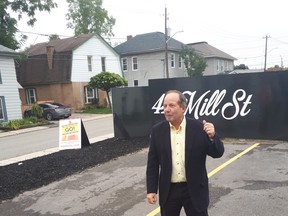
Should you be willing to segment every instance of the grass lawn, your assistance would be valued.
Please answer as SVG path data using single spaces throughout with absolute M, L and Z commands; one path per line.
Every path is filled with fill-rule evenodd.
M 90 107 L 85 109 L 84 108 L 83 113 L 96 114 L 111 114 L 112 112 L 112 110 L 108 108 L 94 108 Z

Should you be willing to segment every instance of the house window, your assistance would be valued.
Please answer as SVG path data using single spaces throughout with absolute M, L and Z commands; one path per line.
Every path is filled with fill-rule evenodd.
M 138 61 L 137 57 L 132 57 L 132 71 L 134 71 L 138 70 Z
M 228 61 L 225 61 L 225 71 L 228 71 L 229 70 L 229 66 Z
M 4 97 L 2 97 L 4 96 L 0 97 L 0 121 L 3 120 L 4 120 Z
M 174 68 L 175 66 L 175 55 L 173 52 L 171 55 L 171 67 Z
M 224 61 L 222 59 L 220 63 L 221 67 L 221 72 L 224 71 Z
M 92 70 L 92 56 L 87 56 L 88 70 L 90 73 Z
M 179 68 L 182 68 L 182 60 L 181 56 L 179 56 L 178 63 Z
M 97 89 L 89 89 L 86 85 L 85 88 L 85 103 L 88 104 L 94 103 L 98 100 L 95 99 L 98 99 L 98 93 Z
M 0 84 L 2 84 L 2 80 L 1 71 L 0 69 Z
M 127 59 L 125 58 L 123 58 L 122 61 L 122 65 L 123 71 L 127 71 L 128 69 Z
M 138 86 L 138 80 L 134 80 L 134 86 Z
M 106 70 L 106 57 L 101 57 L 101 61 L 102 71 L 105 72 Z
M 220 60 L 217 60 L 217 66 L 216 70 L 219 71 L 220 67 Z
M 36 103 L 37 99 L 36 98 L 36 91 L 33 87 L 33 89 L 28 89 L 24 90 L 26 91 L 26 98 L 27 104 L 32 104 Z

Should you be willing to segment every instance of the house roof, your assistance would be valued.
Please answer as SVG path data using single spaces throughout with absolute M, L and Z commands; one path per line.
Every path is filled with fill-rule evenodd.
M 0 55 L 11 56 L 18 56 L 19 54 L 15 51 L 0 44 Z
M 64 51 L 66 54 L 67 52 L 72 53 L 75 49 L 83 44 L 91 38 L 96 34 L 90 33 L 92 34 L 81 35 L 77 37 L 72 37 L 64 39 L 59 39 L 48 42 L 45 42 L 36 44 L 25 51 L 28 57 L 26 60 L 20 62 L 20 66 L 17 70 L 18 80 L 24 87 L 31 85 L 35 85 L 57 83 L 67 83 L 71 82 L 72 55 L 63 55 Z M 48 66 L 47 49 L 50 45 L 54 47 L 53 56 L 53 68 L 50 70 Z M 41 73 L 38 72 L 41 71 Z
M 25 51 L 29 56 L 40 55 L 46 54 L 47 52 L 46 46 L 54 46 L 55 52 L 65 52 L 74 50 L 74 49 L 82 44 L 93 36 L 95 34 L 90 34 L 77 36 L 64 39 L 59 39 L 53 40 L 49 42 L 45 42 L 36 44 Z
M 214 57 L 232 60 L 237 60 L 236 58 L 214 47 L 210 45 L 206 42 L 199 42 L 195 43 L 190 43 L 186 45 L 194 49 L 201 55 L 205 58 L 212 58 Z
M 36 44 L 25 51 L 28 58 L 20 62 L 17 71 L 17 78 L 21 84 L 23 87 L 32 86 L 43 84 L 60 83 L 71 83 L 72 63 L 73 56 L 71 55 L 73 51 L 85 43 L 89 40 L 95 37 L 103 42 L 104 46 L 111 48 L 111 51 L 118 55 L 114 49 L 99 35 L 95 33 L 91 33 L 89 34 L 81 35 L 76 37 L 72 37 L 64 39 L 59 39 L 48 42 L 40 43 Z M 53 60 L 51 69 L 48 65 L 49 63 L 47 54 L 50 53 L 46 48 L 50 46 L 54 47 L 53 48 Z
M 93 33 L 88 33 L 90 34 L 85 34 L 73 37 L 62 39 L 58 39 L 47 42 L 40 43 L 36 44 L 25 51 L 28 55 L 28 56 L 41 55 L 46 54 L 47 52 L 46 47 L 48 46 L 52 46 L 54 47 L 54 51 L 58 53 L 61 52 L 67 52 L 72 51 L 94 36 L 96 36 L 105 43 L 113 49 L 102 37 L 97 34 Z
M 119 45 L 114 48 L 120 55 L 129 55 L 145 53 L 160 51 L 166 50 L 165 49 L 165 34 L 160 32 L 151 32 L 153 33 L 140 34 L 127 40 L 127 41 Z M 183 45 L 186 45 L 181 42 L 169 37 L 168 39 L 167 48 L 168 50 L 179 51 L 181 50 Z

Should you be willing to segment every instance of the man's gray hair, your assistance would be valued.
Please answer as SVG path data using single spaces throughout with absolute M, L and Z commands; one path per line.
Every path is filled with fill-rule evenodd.
M 180 91 L 176 90 L 169 90 L 165 93 L 164 99 L 165 99 L 166 95 L 172 93 L 177 93 L 179 95 L 179 99 L 178 103 L 180 107 L 186 107 L 187 105 L 187 99 Z

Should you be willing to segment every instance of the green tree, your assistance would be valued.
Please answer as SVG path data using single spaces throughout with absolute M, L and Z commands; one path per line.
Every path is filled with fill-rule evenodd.
M 27 25 L 33 26 L 36 21 L 35 14 L 36 11 L 46 11 L 50 12 L 51 9 L 57 7 L 57 4 L 52 1 L 54 0 L 1 0 L 0 3 L 0 44 L 14 50 L 21 48 L 21 46 L 27 38 L 27 35 L 21 34 L 19 42 L 15 36 L 18 31 L 17 26 L 17 22 L 23 18 L 23 15 L 27 15 L 28 17 Z M 17 18 L 13 18 L 8 11 L 13 11 L 13 14 L 17 14 Z
M 237 65 L 233 68 L 236 69 L 241 69 L 246 70 L 244 69 L 249 69 L 249 67 L 244 64 L 239 64 L 241 65 Z
M 97 33 L 100 35 L 104 35 L 110 37 L 115 35 L 112 32 L 112 28 L 115 24 L 115 20 L 112 16 L 108 17 L 108 13 L 102 6 L 102 0 L 67 0 L 69 7 L 68 11 L 70 12 L 66 14 L 68 22 L 67 27 L 74 29 L 75 36 L 76 35 L 91 33 Z
M 57 34 L 51 34 L 53 35 L 49 35 L 49 41 L 51 41 L 55 40 L 60 39 L 59 35 Z
M 189 77 L 202 76 L 205 69 L 207 65 L 206 63 L 206 59 L 198 54 L 197 54 L 195 50 L 187 47 L 185 46 L 186 47 L 182 47 L 181 54 L 180 54 L 184 61 L 184 64 L 187 70 L 188 75 Z
M 93 89 L 97 88 L 102 90 L 105 91 L 108 99 L 109 107 L 111 110 L 111 103 L 109 95 L 109 93 L 111 90 L 111 88 L 116 87 L 125 86 L 127 85 L 127 81 L 123 78 L 117 74 L 108 72 L 102 72 L 90 78 L 90 83 L 89 81 L 88 87 Z

